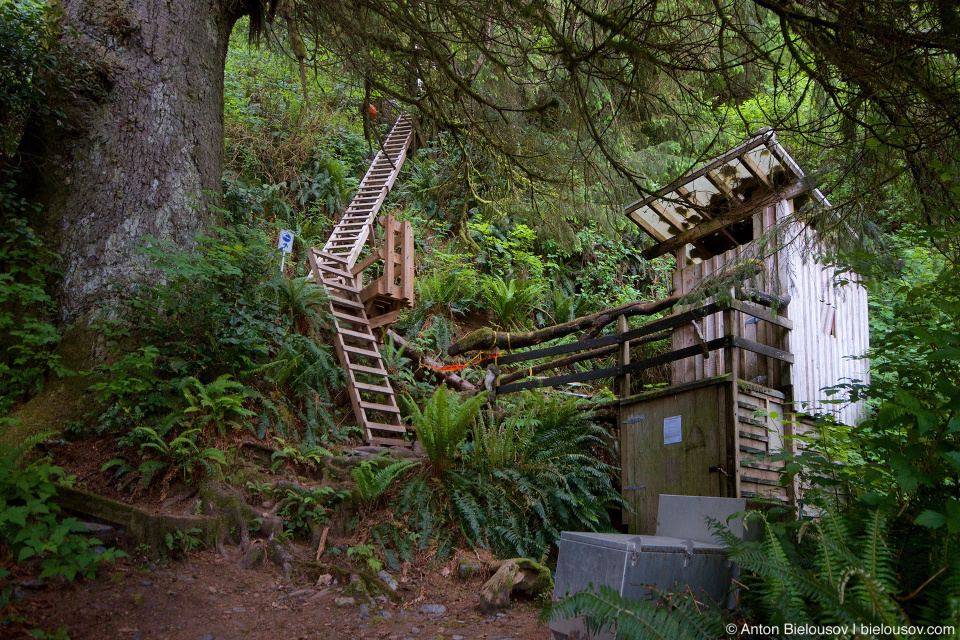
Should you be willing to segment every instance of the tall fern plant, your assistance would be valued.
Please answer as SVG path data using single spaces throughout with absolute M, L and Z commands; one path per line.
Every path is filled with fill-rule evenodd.
M 473 424 L 486 398 L 486 391 L 465 400 L 461 400 L 444 386 L 440 386 L 426 403 L 422 411 L 408 398 L 409 411 L 420 443 L 430 462 L 431 472 L 434 477 L 443 477 L 454 462 L 460 446 L 466 438 L 469 427 Z

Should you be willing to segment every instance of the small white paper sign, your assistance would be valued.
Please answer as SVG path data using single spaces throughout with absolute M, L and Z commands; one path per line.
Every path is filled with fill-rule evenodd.
M 663 425 L 664 445 L 682 442 L 682 417 L 678 415 L 676 416 L 668 417 L 664 419 Z
M 293 244 L 294 236 L 293 232 L 286 230 L 281 230 L 279 235 L 278 248 L 282 250 L 285 253 L 291 253 Z

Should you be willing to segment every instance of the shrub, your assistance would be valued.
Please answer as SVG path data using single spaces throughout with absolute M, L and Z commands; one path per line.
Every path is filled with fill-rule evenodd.
M 485 278 L 483 282 L 483 300 L 486 308 L 491 311 L 501 327 L 522 327 L 526 322 L 526 318 L 538 301 L 543 291 L 543 287 L 539 283 L 514 279 L 507 281 L 502 278 L 494 276 Z
M 473 441 L 463 445 L 463 457 L 440 477 L 415 476 L 405 487 L 400 500 L 400 509 L 409 529 L 417 532 L 421 547 L 431 542 L 438 545 L 438 558 L 450 550 L 460 537 L 471 545 L 490 549 L 500 556 L 542 557 L 559 539 L 561 530 L 611 531 L 612 527 L 607 512 L 624 505 L 612 482 L 615 469 L 597 459 L 591 452 L 602 454 L 606 449 L 603 430 L 582 420 L 582 413 L 575 404 L 543 400 L 538 394 L 529 394 L 523 407 L 508 407 L 506 411 L 525 418 L 479 423 L 473 428 Z
M 485 391 L 462 402 L 444 386 L 439 386 L 421 411 L 412 401 L 408 402 L 412 421 L 416 429 L 419 442 L 430 461 L 431 473 L 436 477 L 442 477 L 454 461 L 460 446 L 466 437 L 468 429 L 475 419 L 486 397 Z
M 35 438 L 19 448 L 0 447 L 0 536 L 8 549 L 8 558 L 20 563 L 30 558 L 39 558 L 41 569 L 40 578 L 61 576 L 70 581 L 78 577 L 92 578 L 100 564 L 121 557 L 123 553 L 114 549 L 108 549 L 100 555 L 92 547 L 102 544 L 99 540 L 83 535 L 88 529 L 75 518 L 61 518 L 61 509 L 54 500 L 58 483 L 71 484 L 72 478 L 66 476 L 63 470 L 51 464 L 48 459 L 41 459 L 25 467 L 17 466 L 26 451 L 40 439 Z M 0 568 L 0 577 L 9 573 Z M 4 594 L 0 601 L 5 600 L 8 594 Z

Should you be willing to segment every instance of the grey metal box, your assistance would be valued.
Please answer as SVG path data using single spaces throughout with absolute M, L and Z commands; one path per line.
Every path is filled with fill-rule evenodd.
M 707 515 L 723 522 L 731 514 L 744 509 L 744 500 L 661 495 L 658 513 L 658 536 L 617 534 L 562 532 L 555 581 L 554 599 L 558 599 L 574 593 L 603 585 L 613 588 L 625 599 L 655 599 L 657 591 L 662 592 L 677 585 L 687 586 L 701 598 L 705 597 L 717 603 L 725 602 L 736 568 L 728 559 L 724 547 L 712 541 L 692 539 L 713 537 L 705 522 Z M 550 627 L 554 640 L 589 638 L 612 640 L 616 635 L 610 632 L 588 635 L 581 619 L 552 621 Z M 730 522 L 735 533 L 742 533 L 742 523 Z

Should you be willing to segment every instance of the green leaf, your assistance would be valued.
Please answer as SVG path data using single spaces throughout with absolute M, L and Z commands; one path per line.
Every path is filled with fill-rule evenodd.
M 942 514 L 928 509 L 919 514 L 915 520 L 915 523 L 922 526 L 934 529 L 939 528 L 945 525 L 948 519 Z

